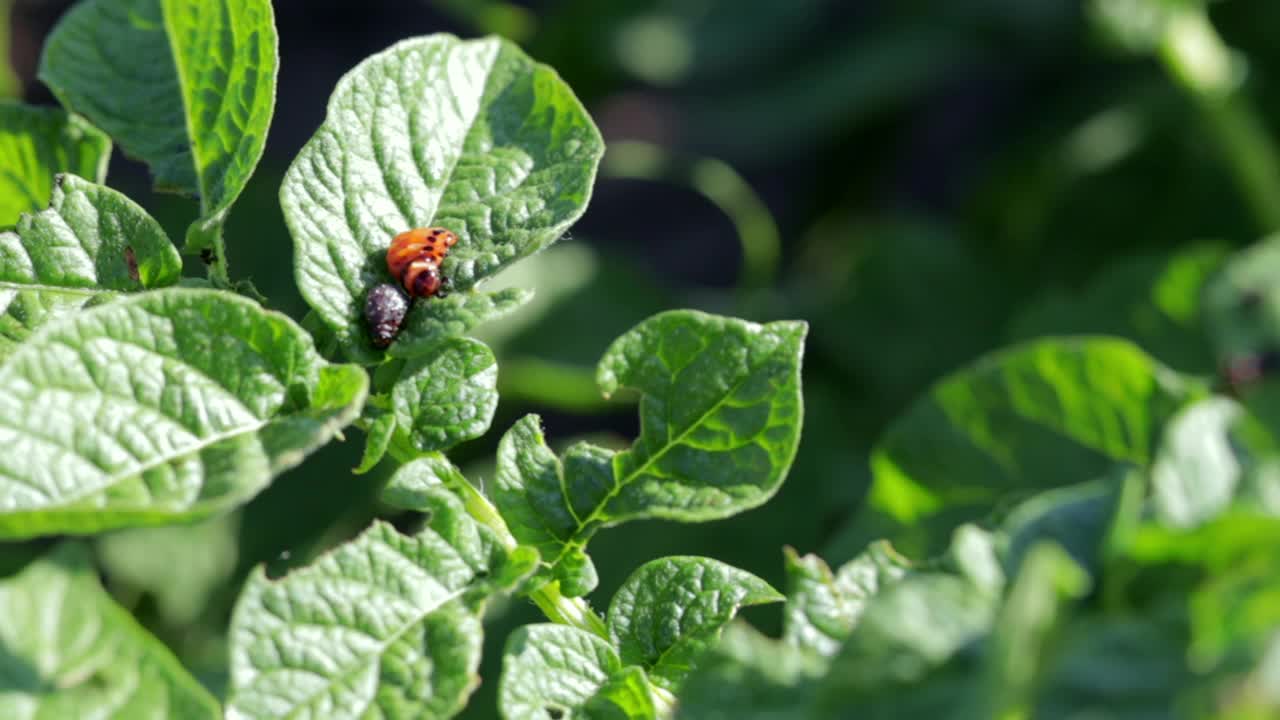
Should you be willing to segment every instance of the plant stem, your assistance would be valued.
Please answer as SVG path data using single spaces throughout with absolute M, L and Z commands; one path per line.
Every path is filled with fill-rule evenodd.
M 1203 8 L 1186 3 L 1174 10 L 1165 27 L 1160 45 L 1160 55 L 1171 76 L 1196 100 L 1257 221 L 1267 233 L 1280 228 L 1280 166 L 1276 150 L 1256 110 L 1239 88 L 1239 76 L 1230 50 L 1216 31 Z
M 213 260 L 207 266 L 207 275 L 212 285 L 218 288 L 229 289 L 231 284 L 226 256 L 225 241 L 220 230 L 212 236 L 212 252 Z
M 560 593 L 558 582 L 552 581 L 529 591 L 528 596 L 552 622 L 568 625 L 592 633 L 608 641 L 608 630 L 603 620 L 582 598 L 567 598 Z M 519 545 L 498 511 L 480 491 L 464 480 L 464 487 L 454 488 L 463 498 L 464 506 L 474 520 L 493 530 L 508 551 Z
M 603 619 L 581 598 L 567 598 L 560 593 L 558 582 L 550 582 L 530 592 L 529 597 L 542 611 L 547 618 L 556 623 L 570 626 L 596 635 L 606 640 L 610 639 Z

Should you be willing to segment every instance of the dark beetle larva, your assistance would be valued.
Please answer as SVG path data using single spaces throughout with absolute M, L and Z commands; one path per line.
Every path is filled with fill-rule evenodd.
M 391 343 L 399 332 L 404 319 L 408 311 L 410 299 L 394 285 L 383 283 L 372 288 L 368 294 L 365 306 L 365 317 L 374 345 L 380 348 L 385 348 Z

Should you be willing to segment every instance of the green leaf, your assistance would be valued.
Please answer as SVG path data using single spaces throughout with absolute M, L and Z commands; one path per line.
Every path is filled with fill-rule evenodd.
M 1088 575 L 1059 547 L 1051 543 L 1039 543 L 1030 550 L 997 620 L 985 661 L 985 693 L 980 694 L 984 708 L 974 717 L 1032 717 L 1036 684 L 1052 641 L 1060 635 L 1071 613 L 1070 603 L 1083 597 L 1090 587 Z
M 667 557 L 645 563 L 628 578 L 614 596 L 607 615 L 609 632 L 624 664 L 644 666 L 652 683 L 673 691 L 696 664 L 699 658 L 718 637 L 723 626 L 733 619 L 740 607 L 782 601 L 784 597 L 757 576 L 711 559 L 698 557 Z
M 393 235 L 415 227 L 445 226 L 460 237 L 442 268 L 458 291 L 466 291 L 511 264 L 550 245 L 581 215 L 588 202 L 604 142 L 579 101 L 551 69 L 533 62 L 513 44 L 497 38 L 468 41 L 438 34 L 404 41 L 365 60 L 342 79 L 331 97 L 325 122 L 293 162 L 281 189 L 281 204 L 295 243 L 297 283 L 306 301 L 337 334 L 353 357 L 376 358 L 361 324 L 364 297 L 375 284 L 390 281 L 385 268 L 385 251 Z
M 0 612 L 6 620 L 0 627 L 0 643 L 3 647 L 4 692 L 0 699 L 0 716 L 11 718 L 136 717 L 221 718 L 217 702 L 181 665 L 161 642 L 147 633 L 127 611 L 115 604 L 101 585 L 83 547 L 68 543 L 57 547 L 15 575 L 0 581 Z
M 581 596 L 594 588 L 597 578 L 591 561 L 584 553 L 585 540 L 590 531 L 579 521 L 590 499 L 599 497 L 612 482 L 609 451 L 584 443 L 575 444 L 566 454 L 566 461 L 573 469 L 573 476 L 568 476 L 565 466 L 545 444 L 540 419 L 534 415 L 526 415 L 504 435 L 499 444 L 493 491 L 494 501 L 515 538 L 521 543 L 536 548 L 572 596 Z M 575 506 L 569 502 L 567 481 L 571 478 L 584 500 Z
M 354 469 L 352 473 L 359 475 L 367 473 L 375 467 L 385 455 L 389 448 L 397 427 L 394 415 L 387 411 L 373 408 L 373 401 L 365 405 L 365 416 L 371 416 L 365 428 L 367 436 L 366 443 L 360 464 Z
M 610 523 L 627 518 L 658 517 L 692 522 L 723 518 L 764 503 L 776 492 L 793 460 L 799 440 L 802 417 L 800 370 L 806 323 L 786 320 L 763 325 L 691 311 L 672 311 L 651 317 L 619 338 L 601 359 L 596 379 L 606 397 L 623 387 L 640 392 L 641 434 L 632 448 L 613 457 L 615 484 L 592 512 Z
M 182 260 L 157 221 L 121 193 L 72 175 L 59 173 L 55 180 L 48 210 L 22 216 L 13 232 L 0 232 L 0 304 L 4 310 L 0 317 L 0 358 L 10 353 L 40 325 L 118 293 L 172 285 L 180 279 Z
M 239 560 L 240 514 L 228 513 L 194 525 L 134 529 L 106 534 L 98 541 L 97 554 L 114 587 L 118 582 L 133 590 L 147 593 L 154 599 L 158 613 L 169 626 L 180 627 L 193 625 L 224 584 L 230 580 Z
M 799 373 L 805 325 L 795 321 L 762 325 L 690 311 L 676 311 L 653 316 L 617 340 L 599 364 L 598 383 L 607 396 L 623 386 L 641 391 L 641 435 L 630 450 L 617 454 L 582 442 L 570 448 L 561 462 L 545 445 L 538 416 L 528 415 L 513 426 L 500 442 L 493 499 L 517 540 L 537 548 L 553 570 L 588 567 L 582 550 L 597 528 L 639 518 L 656 517 L 693 521 L 723 518 L 765 502 L 778 489 L 795 454 L 802 417 Z M 592 583 L 583 582 L 568 592 L 585 592 Z
M 986 634 L 994 618 L 997 600 L 962 578 L 937 572 L 910 575 L 887 587 L 872 599 L 845 644 L 832 661 L 825 693 L 830 701 L 849 703 L 861 696 L 891 695 L 924 678 L 950 660 L 968 644 Z
M 408 537 L 381 521 L 313 563 L 278 580 L 268 579 L 260 568 L 250 577 L 233 616 L 231 635 L 232 690 L 228 713 L 237 717 L 313 716 L 330 718 L 389 717 L 450 717 L 461 709 L 476 684 L 482 641 L 481 615 L 484 601 L 498 586 L 492 578 L 509 578 L 508 556 L 494 533 L 471 518 L 460 499 L 439 478 L 441 467 L 432 460 L 419 460 L 402 467 L 391 480 L 399 503 L 430 513 L 426 528 Z
M 276 30 L 269 0 L 85 0 L 69 11 L 46 41 L 38 75 L 64 106 L 87 117 L 119 142 L 124 152 L 150 165 L 158 189 L 200 196 L 201 216 L 188 230 L 189 249 L 207 248 L 261 158 L 274 107 L 278 59 Z
M 1031 717 L 1057 719 L 1088 717 L 1114 717 L 1121 713 L 1126 717 L 1155 720 L 1180 716 L 1176 709 L 1179 690 L 1192 685 L 1194 677 L 1186 666 L 1185 630 L 1177 622 L 1163 616 L 1147 617 L 1131 613 L 1091 614 L 1070 621 L 1060 632 L 1061 642 L 1054 652 L 1043 659 L 1041 686 Z
M 624 669 L 614 648 L 603 639 L 586 631 L 563 625 L 537 624 L 521 627 L 508 638 L 504 652 L 502 673 L 499 686 L 499 709 L 505 720 L 546 720 L 551 717 L 565 719 L 591 717 L 581 711 L 602 688 L 609 697 L 619 697 L 617 686 L 607 686 L 612 676 Z
M 192 521 L 241 504 L 265 487 L 272 477 L 295 465 L 355 418 L 365 398 L 368 376 L 357 366 L 327 364 L 317 356 L 309 336 L 285 316 L 264 310 L 241 297 L 216 291 L 170 288 L 97 307 L 38 331 L 0 367 L 0 445 L 9 449 L 0 460 L 0 536 L 12 539 L 50 533 L 92 533 L 110 528 Z
M 895 553 L 889 543 L 877 542 L 862 554 L 844 565 L 834 574 L 822 559 L 813 555 L 799 556 L 788 547 L 786 551 L 786 563 L 789 582 L 789 591 L 784 617 L 785 627 L 784 638 L 787 643 L 804 651 L 825 657 L 833 656 L 854 628 L 869 599 L 886 586 L 904 577 L 910 568 L 909 563 Z
M 1164 439 L 1151 470 L 1152 503 L 1162 521 L 1175 527 L 1193 527 L 1217 515 L 1232 502 L 1245 470 L 1233 447 L 1230 434 L 1231 426 L 1244 415 L 1244 409 L 1233 399 L 1215 395 L 1190 406 L 1174 417 L 1166 430 Z
M 21 214 L 44 208 L 50 201 L 56 174 L 71 173 L 96 182 L 101 182 L 105 179 L 111 148 L 108 137 L 82 119 L 54 108 L 38 108 L 7 101 L 0 101 L 0 228 L 14 225 Z
M 19 290 L 28 289 L 87 294 L 103 291 L 133 291 L 170 285 L 178 282 L 183 262 L 158 222 L 120 192 L 68 174 L 60 174 L 56 176 L 48 208 L 38 213 L 24 215 L 13 232 L 0 232 L 0 287 Z
M 1124 483 L 1124 477 L 1097 480 L 1042 492 L 1015 507 L 1004 520 L 999 535 L 1000 554 L 1005 571 L 1011 577 L 1017 574 L 1029 550 L 1038 544 L 1050 541 L 1057 544 L 1081 567 L 1091 572 L 1101 572 L 1102 551 Z
M 471 566 L 493 583 L 500 578 L 492 573 L 515 570 L 525 574 L 536 566 L 536 560 L 525 568 L 525 554 L 513 552 L 516 548 L 488 527 L 476 521 L 467 511 L 468 501 L 475 491 L 452 463 L 436 452 L 399 467 L 381 493 L 381 500 L 396 507 L 429 513 L 429 528 L 445 539 Z M 523 575 L 505 576 L 513 582 L 522 579 Z M 508 591 L 512 585 L 499 583 L 497 587 Z
M 496 361 L 490 349 L 479 341 L 468 338 L 452 338 L 430 355 L 408 362 L 391 392 L 392 408 L 397 428 L 395 439 L 419 452 L 443 451 L 461 442 L 479 437 L 488 430 L 498 402 Z
M 814 687 L 827 668 L 824 659 L 796 647 L 767 638 L 741 622 L 729 624 L 719 643 L 701 659 L 699 666 L 689 677 L 679 691 L 676 718 L 691 719 L 718 717 L 746 720 L 773 720 L 814 717 L 811 706 L 814 700 Z
M 1014 494 L 1073 484 L 1101 476 L 1115 464 L 1145 467 L 1152 459 L 1163 425 L 1179 408 L 1203 392 L 1197 385 L 1165 368 L 1127 341 L 1099 338 L 1080 338 L 1037 341 L 993 354 L 940 382 L 888 428 L 873 454 L 872 505 L 906 523 L 915 523 L 946 510 L 949 524 L 980 516 L 999 500 Z
M 427 354 L 448 338 L 463 335 L 476 326 L 504 316 L 523 306 L 533 298 L 534 291 L 521 288 L 508 288 L 493 293 L 473 292 L 451 294 L 444 299 L 434 298 L 429 302 L 417 302 L 413 304 L 400 333 L 388 351 L 392 357 L 411 358 Z
M 583 716 L 595 720 L 650 720 L 659 717 L 651 693 L 651 687 L 642 669 L 632 666 L 624 668 L 617 673 L 590 698 L 583 707 Z

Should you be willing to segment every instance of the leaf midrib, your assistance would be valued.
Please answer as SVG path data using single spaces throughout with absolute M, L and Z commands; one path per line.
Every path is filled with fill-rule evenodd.
M 224 400 L 237 406 L 245 415 L 255 418 L 256 422 L 209 436 L 197 436 L 199 441 L 183 447 L 181 452 L 164 453 L 127 471 L 114 474 L 106 474 L 106 481 L 97 487 L 67 496 L 57 504 L 51 504 L 29 509 L 22 512 L 39 512 L 75 503 L 136 476 L 140 476 L 151 469 L 197 453 L 220 442 L 256 432 L 274 420 L 276 415 L 266 418 L 260 418 L 237 397 L 221 383 L 197 367 L 123 338 L 103 336 L 115 342 L 135 347 L 144 352 L 160 357 L 163 361 L 177 363 L 226 393 Z M 17 434 L 35 438 L 24 428 L 12 426 Z M 78 354 L 81 348 L 69 343 L 64 343 Z M 85 458 L 72 448 L 63 448 L 78 457 Z M 137 404 L 141 408 L 152 411 L 157 409 Z M 5 363 L 13 362 L 13 355 Z M 90 459 L 89 464 L 96 466 Z M 99 392 L 102 396 L 108 393 Z
M 763 357 L 758 364 L 752 366 L 710 407 L 658 451 L 650 456 L 644 463 L 622 479 L 615 479 L 613 487 L 597 504 L 549 564 L 554 567 L 573 549 L 579 546 L 578 534 L 591 522 L 599 519 L 605 507 L 627 487 L 659 460 L 671 449 L 681 444 L 687 436 L 704 423 L 708 417 L 723 407 L 736 392 L 762 368 L 771 362 L 775 356 L 785 351 L 788 347 L 784 337 L 780 337 L 778 345 L 774 350 Z M 567 506 L 571 507 L 567 494 L 564 499 Z M 611 462 L 616 462 L 618 456 L 614 456 Z M 630 448 L 627 453 L 634 452 Z

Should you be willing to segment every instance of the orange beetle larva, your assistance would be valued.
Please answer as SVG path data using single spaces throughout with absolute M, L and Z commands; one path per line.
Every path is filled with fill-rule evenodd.
M 458 240 L 457 235 L 448 229 L 437 227 L 413 229 L 396 235 L 386 252 L 387 269 L 410 296 L 424 298 L 442 294 L 442 288 L 447 288 L 447 282 L 440 273 L 440 266 L 450 249 Z

